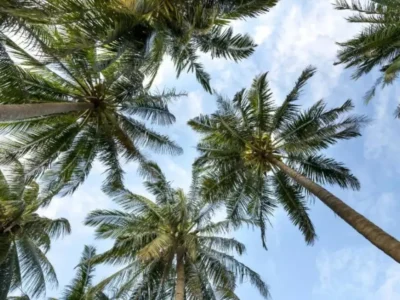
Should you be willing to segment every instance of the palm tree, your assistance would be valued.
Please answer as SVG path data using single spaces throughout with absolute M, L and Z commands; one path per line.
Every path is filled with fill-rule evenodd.
M 9 51 L 0 52 L 0 91 L 2 104 L 0 108 L 0 133 L 8 135 L 2 141 L 2 147 L 17 157 L 26 157 L 27 176 L 34 177 L 41 175 L 46 169 L 50 169 L 46 174 L 46 188 L 58 190 L 64 186 L 63 194 L 72 192 L 83 182 L 90 171 L 97 156 L 107 168 L 107 183 L 121 184 L 123 172 L 120 163 L 120 157 L 130 160 L 143 161 L 142 147 L 148 147 L 159 152 L 174 154 L 179 154 L 182 150 L 166 136 L 158 134 L 133 116 L 161 125 L 168 125 L 174 122 L 175 118 L 168 110 L 168 102 L 179 95 L 172 90 L 156 94 L 143 87 L 144 75 L 138 70 L 143 60 L 133 53 L 127 52 L 116 60 L 110 59 L 110 55 L 105 49 L 85 48 L 68 55 L 58 55 L 62 44 L 77 38 L 66 32 L 49 30 L 48 40 L 44 41 L 38 37 L 33 50 L 20 45 L 8 36 L 0 33 L 0 38 Z M 136 67 L 120 69 L 127 60 L 132 61 L 132 56 L 136 56 Z M 36 55 L 32 50 L 39 51 Z
M 70 232 L 70 225 L 66 219 L 51 219 L 40 216 L 37 212 L 45 196 L 39 194 L 39 186 L 34 182 L 26 185 L 24 179 L 24 169 L 18 161 L 8 158 L 11 162 L 0 172 L 0 291 L 0 299 L 6 299 L 8 293 L 16 289 L 20 289 L 25 293 L 35 297 L 44 294 L 47 286 L 57 286 L 57 278 L 54 269 L 46 257 L 46 252 L 50 249 L 51 239 L 60 237 Z
M 64 290 L 61 298 L 58 298 L 58 300 L 110 300 L 104 293 L 100 292 L 93 297 L 92 298 L 89 292 L 91 287 L 94 274 L 95 270 L 95 266 L 91 263 L 91 259 L 96 255 L 96 250 L 94 247 L 85 245 L 80 261 L 76 268 L 77 268 L 76 274 L 70 285 L 66 286 Z M 29 294 L 20 296 L 8 297 L 7 300 L 30 300 Z M 49 300 L 57 300 L 57 298 L 49 298 Z
M 189 194 L 185 195 L 181 189 L 173 189 L 157 165 L 150 162 L 140 168 L 142 173 L 147 179 L 144 183 L 148 191 L 155 196 L 155 202 L 143 196 L 132 193 L 126 189 L 110 190 L 110 194 L 124 210 L 96 210 L 90 213 L 85 221 L 87 225 L 96 227 L 96 238 L 106 239 L 110 238 L 115 240 L 113 248 L 94 258 L 95 263 L 124 264 L 122 269 L 99 283 L 94 289 L 102 290 L 109 287 L 115 288 L 117 298 L 127 294 L 132 299 L 134 295 L 142 295 L 143 299 L 174 299 L 178 300 L 189 299 L 238 299 L 234 295 L 235 281 L 247 278 L 257 287 L 263 297 L 267 298 L 269 294 L 267 285 L 263 282 L 259 275 L 233 257 L 228 253 L 233 251 L 240 255 L 245 252 L 245 246 L 233 238 L 218 236 L 238 227 L 242 222 L 253 226 L 257 222 L 246 220 L 226 220 L 218 222 L 211 221 L 216 205 L 205 205 L 198 194 L 198 180 L 195 179 Z
M 176 67 L 178 77 L 185 69 L 195 73 L 197 79 L 207 91 L 211 92 L 209 74 L 205 72 L 197 54 L 198 50 L 205 53 L 210 53 L 212 57 L 223 57 L 236 61 L 246 58 L 252 54 L 256 45 L 248 35 L 234 34 L 232 28 L 226 27 L 230 21 L 252 17 L 267 12 L 276 4 L 278 0 L 198 0 L 194 1 L 182 0 L 166 0 L 142 1 L 130 0 L 86 1 L 77 4 L 75 0 L 47 0 L 59 9 L 59 22 L 63 24 L 75 32 L 84 32 L 88 36 L 92 36 L 92 42 L 99 42 L 110 50 L 112 49 L 117 57 L 126 50 L 144 53 L 147 62 L 143 68 L 153 80 L 165 55 L 168 54 L 172 59 Z
M 231 218 L 241 217 L 246 214 L 254 216 L 261 224 L 262 239 L 264 247 L 265 224 L 277 203 L 281 204 L 288 214 L 291 220 L 302 232 L 307 243 L 313 243 L 316 236 L 314 228 L 308 216 L 305 195 L 310 193 L 318 198 L 357 231 L 392 258 L 400 263 L 400 243 L 394 238 L 318 184 L 335 184 L 343 188 L 360 189 L 360 183 L 343 164 L 318 152 L 341 140 L 345 140 L 360 136 L 360 127 L 367 122 L 366 117 L 346 114 L 353 109 L 352 101 L 348 100 L 341 106 L 331 109 L 321 100 L 302 112 L 296 102 L 306 81 L 315 73 L 315 68 L 309 67 L 304 70 L 291 91 L 281 105 L 275 106 L 269 86 L 266 73 L 255 78 L 249 91 L 244 89 L 237 93 L 232 101 L 219 97 L 218 102 L 218 109 L 213 115 L 202 115 L 189 121 L 189 125 L 203 136 L 197 148 L 201 154 L 194 164 L 205 176 L 203 180 L 204 196 L 209 200 L 229 193 L 232 195 L 226 201 L 228 212 Z
M 398 34 L 400 30 L 400 10 L 398 0 L 371 0 L 363 4 L 358 1 L 354 1 L 350 3 L 345 0 L 337 0 L 335 6 L 337 10 L 350 10 L 358 13 L 346 19 L 353 23 L 364 23 L 366 26 L 358 35 L 345 42 L 337 43 L 342 47 L 338 54 L 339 61 L 335 64 L 345 64 L 346 68 L 355 67 L 356 69 L 353 76 L 356 80 L 363 75 L 368 73 L 376 67 L 380 67 L 382 74 L 377 80 L 373 87 L 366 93 L 365 100 L 368 101 L 374 97 L 376 89 L 379 85 L 385 86 L 392 83 L 398 76 L 400 69 L 400 47 L 398 44 Z M 396 118 L 400 118 L 400 106 L 398 106 L 395 113 Z

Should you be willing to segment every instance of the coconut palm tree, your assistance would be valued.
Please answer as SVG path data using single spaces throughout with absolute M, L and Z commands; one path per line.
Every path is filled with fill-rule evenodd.
M 374 86 L 365 94 L 365 100 L 368 101 L 374 97 L 376 89 L 379 85 L 385 86 L 392 83 L 398 76 L 400 69 L 400 47 L 398 44 L 398 34 L 400 31 L 400 10 L 398 0 L 371 0 L 364 3 L 357 1 L 349 2 L 345 0 L 337 0 L 335 6 L 337 10 L 350 10 L 356 12 L 356 14 L 347 18 L 348 22 L 365 24 L 365 28 L 353 38 L 345 42 L 338 43 L 341 48 L 338 54 L 339 61 L 335 64 L 344 64 L 347 68 L 356 67 L 353 77 L 357 79 L 373 70 L 374 68 L 379 67 L 383 75 L 376 80 Z M 395 117 L 400 118 L 400 106 L 398 106 L 395 112 Z
M 76 267 L 77 271 L 75 276 L 71 282 L 72 283 L 64 288 L 63 295 L 59 298 L 49 298 L 49 300 L 107 300 L 109 299 L 104 293 L 100 292 L 93 296 L 89 293 L 92 284 L 92 280 L 94 275 L 95 270 L 95 266 L 91 263 L 91 259 L 96 255 L 96 250 L 94 247 L 85 245 L 82 254 L 79 264 Z M 7 300 L 30 300 L 29 295 L 18 296 L 8 297 Z
M 145 185 L 147 189 L 155 198 L 155 202 L 143 196 L 132 193 L 125 189 L 109 190 L 110 195 L 124 210 L 95 210 L 88 215 L 85 224 L 96 228 L 96 238 L 116 240 L 112 248 L 94 258 L 95 263 L 123 264 L 124 268 L 100 282 L 94 289 L 102 290 L 111 286 L 117 291 L 116 298 L 128 294 L 131 298 L 135 295 L 141 295 L 148 299 L 235 299 L 234 290 L 237 278 L 241 281 L 246 277 L 257 287 L 263 298 L 267 298 L 269 294 L 267 285 L 263 282 L 259 275 L 229 254 L 233 251 L 240 255 L 245 252 L 245 246 L 233 238 L 218 236 L 238 227 L 242 222 L 253 226 L 257 222 L 246 220 L 226 220 L 218 222 L 211 221 L 216 205 L 205 205 L 198 194 L 198 180 L 195 179 L 188 196 L 180 189 L 173 189 L 157 165 L 150 162 L 140 168 L 146 178 Z
M 32 178 L 40 175 L 47 169 L 51 169 L 46 174 L 46 187 L 57 190 L 64 186 L 63 194 L 73 192 L 85 179 L 92 167 L 93 162 L 97 157 L 108 168 L 106 181 L 121 185 L 123 172 L 120 163 L 120 157 L 130 160 L 143 161 L 142 147 L 147 147 L 159 152 L 174 154 L 179 154 L 182 150 L 166 136 L 159 134 L 148 127 L 136 117 L 161 125 L 168 125 L 174 122 L 175 118 L 169 111 L 167 106 L 170 100 L 179 95 L 172 91 L 152 93 L 143 87 L 144 76 L 139 70 L 142 59 L 133 53 L 127 52 L 116 60 L 111 59 L 108 52 L 94 47 L 81 49 L 67 55 L 58 55 L 62 45 L 77 37 L 66 32 L 54 31 L 52 36 L 49 29 L 49 39 L 45 42 L 38 38 L 33 49 L 26 45 L 21 45 L 5 34 L 0 36 L 8 51 L 0 52 L 0 103 L 0 133 L 8 135 L 2 140 L 1 147 L 18 157 L 25 156 L 27 175 Z M 128 60 L 132 62 L 132 56 L 136 57 L 137 64 L 129 69 L 120 67 Z
M 70 225 L 66 219 L 51 219 L 40 216 L 37 212 L 43 200 L 44 195 L 39 194 L 39 186 L 34 182 L 25 185 L 24 169 L 16 159 L 8 158 L 7 166 L 0 171 L 0 206 L 0 299 L 6 299 L 8 293 L 18 288 L 28 295 L 36 297 L 44 294 L 47 286 L 57 286 L 57 278 L 54 269 L 46 257 L 46 253 L 50 248 L 52 239 L 60 237 L 70 232 Z
M 312 105 L 309 109 L 302 111 L 296 102 L 304 85 L 315 72 L 315 68 L 309 67 L 304 70 L 291 91 L 281 105 L 276 105 L 269 87 L 266 73 L 255 78 L 249 90 L 244 89 L 237 93 L 232 101 L 219 97 L 218 102 L 218 110 L 210 115 L 201 115 L 189 121 L 189 125 L 203 136 L 197 148 L 201 154 L 194 164 L 205 175 L 203 182 L 203 193 L 208 200 L 230 193 L 231 195 L 226 201 L 228 212 L 231 218 L 242 217 L 248 213 L 260 221 L 264 247 L 265 225 L 276 204 L 282 205 L 292 221 L 302 232 L 307 243 L 313 243 L 316 236 L 314 228 L 307 213 L 306 194 L 310 193 L 318 198 L 344 220 L 372 243 L 400 263 L 400 243 L 395 239 L 325 189 L 319 184 L 334 184 L 344 188 L 360 189 L 359 182 L 343 164 L 325 156 L 319 152 L 341 140 L 345 140 L 360 136 L 360 127 L 367 122 L 366 117 L 348 114 L 354 107 L 349 99 L 343 105 L 331 109 L 321 100 Z
M 278 0 L 198 0 L 194 1 L 182 0 L 157 0 L 153 1 L 129 0 L 86 1 L 64 0 L 47 0 L 59 10 L 59 22 L 63 24 L 75 32 L 85 32 L 87 36 L 92 37 L 92 42 L 99 42 L 113 50 L 116 56 L 126 51 L 142 52 L 146 57 L 146 62 L 144 69 L 153 80 L 165 55 L 169 55 L 175 64 L 178 77 L 185 69 L 195 73 L 197 79 L 207 91 L 211 92 L 210 77 L 205 71 L 199 60 L 198 51 L 210 53 L 212 57 L 223 57 L 237 61 L 246 58 L 252 54 L 256 45 L 248 35 L 234 34 L 232 28 L 226 27 L 230 21 L 252 17 L 267 12 L 276 4 Z

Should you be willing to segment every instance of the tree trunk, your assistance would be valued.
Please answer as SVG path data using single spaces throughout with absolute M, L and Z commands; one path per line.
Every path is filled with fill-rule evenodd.
M 185 280 L 184 261 L 184 256 L 181 250 L 179 250 L 177 254 L 177 277 L 175 293 L 175 300 L 184 300 Z
M 24 104 L 8 104 L 0 105 L 0 122 L 12 121 L 21 120 L 49 115 L 56 114 L 65 113 L 73 111 L 81 111 L 90 109 L 94 108 L 94 104 L 87 102 L 79 102 L 75 103 L 71 102 L 72 103 L 46 103 Z
M 286 174 L 317 197 L 345 221 L 373 244 L 396 261 L 400 263 L 400 242 L 353 209 L 341 200 L 319 185 L 300 174 L 276 158 L 271 158 L 270 161 Z

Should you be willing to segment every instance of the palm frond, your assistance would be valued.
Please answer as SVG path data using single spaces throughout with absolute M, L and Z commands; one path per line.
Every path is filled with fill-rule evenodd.
M 249 279 L 250 283 L 256 287 L 259 291 L 262 296 L 267 300 L 270 296 L 269 289 L 268 285 L 264 282 L 258 274 L 251 269 L 246 266 L 238 261 L 232 256 L 226 254 L 219 251 L 210 250 L 206 252 L 206 253 L 224 263 L 226 263 L 230 270 L 239 276 L 241 282 L 245 278 Z
M 11 284 L 12 284 L 13 272 L 12 267 L 13 269 L 13 255 L 9 255 L 14 252 L 15 252 L 15 248 L 11 251 L 7 251 L 7 253 L 11 252 L 10 254 L 5 257 L 6 258 L 2 260 L 0 264 L 0 295 L 1 299 L 7 299 L 7 296 L 10 290 Z
M 240 255 L 244 254 L 246 249 L 244 244 L 237 241 L 236 239 L 232 238 L 217 237 L 215 236 L 209 237 L 205 236 L 201 236 L 199 240 L 205 247 L 215 249 L 218 251 L 222 251 L 227 252 L 232 251 L 236 251 L 236 253 Z
M 304 236 L 307 243 L 309 244 L 313 244 L 316 238 L 316 235 L 314 227 L 308 215 L 308 209 L 303 195 L 299 187 L 290 183 L 289 179 L 283 172 L 279 171 L 275 173 L 273 178 L 275 187 L 276 195 L 277 200 L 281 203 L 283 207 L 288 214 L 291 220 L 295 226 L 299 227 Z
M 95 268 L 93 264 L 91 263 L 91 259 L 96 255 L 96 251 L 94 247 L 85 245 L 79 265 L 76 267 L 77 271 L 75 276 L 70 285 L 68 285 L 63 293 L 63 297 L 66 299 L 83 299 L 88 290 L 91 285 L 94 274 Z
M 297 155 L 293 154 L 288 156 L 288 161 L 292 163 L 293 165 L 298 167 L 297 169 L 300 173 L 314 181 L 323 184 L 329 184 L 333 185 L 336 184 L 342 188 L 351 188 L 354 190 L 360 190 L 360 184 L 357 178 L 351 173 L 349 169 L 345 167 L 342 163 L 336 162 L 333 158 L 328 158 L 322 155 L 315 155 L 307 156 Z
M 274 114 L 273 128 L 276 130 L 280 128 L 281 124 L 291 120 L 295 116 L 298 111 L 298 105 L 294 104 L 293 102 L 297 101 L 304 86 L 311 77 L 315 74 L 316 70 L 313 66 L 308 66 L 302 73 L 296 82 L 294 87 L 292 90 L 287 96 L 285 100 L 282 105 L 278 107 Z
M 252 107 L 251 113 L 256 123 L 256 127 L 259 132 L 268 130 L 271 126 L 271 115 L 274 109 L 272 98 L 272 93 L 270 90 L 267 78 L 268 73 L 264 73 L 254 79 L 251 87 L 248 93 L 248 100 Z
M 198 81 L 207 92 L 211 93 L 212 91 L 210 84 L 210 74 L 206 73 L 201 63 L 198 62 L 199 57 L 196 53 L 194 45 L 188 43 L 188 44 L 183 47 L 175 47 L 171 52 L 171 57 L 176 67 L 177 71 L 177 76 L 179 77 L 182 71 L 186 69 L 190 72 L 194 72 Z
M 250 36 L 238 34 L 234 36 L 232 28 L 214 27 L 209 33 L 196 37 L 196 41 L 200 46 L 200 50 L 207 53 L 210 51 L 212 58 L 218 58 L 222 57 L 226 59 L 233 59 L 234 61 L 238 61 L 246 58 L 250 56 L 254 51 L 256 44 L 252 40 Z
M 21 253 L 19 257 L 21 272 L 22 277 L 26 278 L 23 285 L 25 290 L 30 293 L 35 297 L 44 294 L 47 285 L 53 286 L 57 286 L 58 284 L 57 278 L 54 270 L 52 266 L 40 249 L 35 246 L 29 239 L 24 238 L 17 241 L 18 251 Z

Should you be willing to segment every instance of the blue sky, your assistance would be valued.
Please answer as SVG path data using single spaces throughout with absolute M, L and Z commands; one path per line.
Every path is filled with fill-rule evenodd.
M 207 56 L 202 56 L 207 71 L 211 73 L 213 87 L 219 92 L 228 96 L 249 85 L 255 75 L 269 70 L 269 78 L 276 101 L 282 101 L 303 69 L 310 63 L 318 68 L 318 72 L 311 80 L 300 101 L 305 107 L 324 97 L 330 106 L 342 104 L 348 98 L 353 99 L 357 112 L 368 114 L 375 121 L 363 131 L 362 138 L 340 143 L 328 150 L 327 154 L 346 164 L 360 180 L 362 187 L 360 192 L 346 191 L 333 187 L 327 187 L 347 203 L 396 237 L 400 237 L 398 216 L 400 209 L 396 194 L 400 193 L 400 187 L 397 183 L 400 171 L 400 144 L 396 141 L 400 130 L 400 121 L 393 119 L 393 111 L 399 101 L 396 96 L 400 91 L 395 85 L 380 91 L 368 106 L 364 105 L 362 97 L 379 74 L 373 73 L 357 81 L 350 80 L 351 72 L 333 64 L 337 49 L 334 41 L 343 41 L 360 31 L 359 26 L 348 24 L 344 19 L 346 13 L 335 11 L 329 1 L 293 0 L 283 0 L 270 13 L 251 21 L 234 23 L 236 32 L 248 32 L 260 46 L 253 56 L 239 64 L 223 60 L 212 60 Z M 262 250 L 258 231 L 240 230 L 233 235 L 246 244 L 248 250 L 241 260 L 260 273 L 271 289 L 272 299 L 279 300 L 294 299 L 298 300 L 321 299 L 383 300 L 400 299 L 400 267 L 375 248 L 326 207 L 317 200 L 310 204 L 310 213 L 319 237 L 314 246 L 307 246 L 298 230 L 292 225 L 284 212 L 278 209 L 272 221 L 273 225 L 267 233 L 269 251 Z M 99 161 L 84 185 L 71 197 L 54 199 L 52 203 L 43 213 L 51 217 L 67 217 L 72 225 L 72 234 L 54 243 L 49 256 L 57 271 L 61 288 L 67 284 L 72 278 L 84 244 L 96 245 L 100 251 L 107 249 L 111 243 L 93 240 L 93 231 L 82 224 L 85 215 L 93 209 L 114 207 L 112 203 L 100 190 L 103 168 Z M 192 74 L 185 75 L 176 81 L 172 63 L 167 58 L 155 82 L 160 89 L 173 87 L 188 92 L 188 96 L 177 101 L 171 107 L 177 118 L 177 123 L 169 128 L 162 128 L 184 148 L 184 154 L 178 157 L 160 156 L 149 153 L 150 157 L 157 161 L 175 186 L 187 189 L 190 183 L 191 164 L 196 155 L 195 146 L 199 137 L 186 126 L 187 120 L 201 113 L 211 113 L 215 108 L 215 98 L 205 93 Z M 147 195 L 136 172 L 136 164 L 126 164 L 126 184 L 133 192 Z M 261 299 L 257 291 L 245 283 L 238 288 L 241 299 Z M 107 267 L 99 267 L 96 280 L 104 278 L 111 269 Z M 58 296 L 59 290 L 48 291 L 48 296 Z

